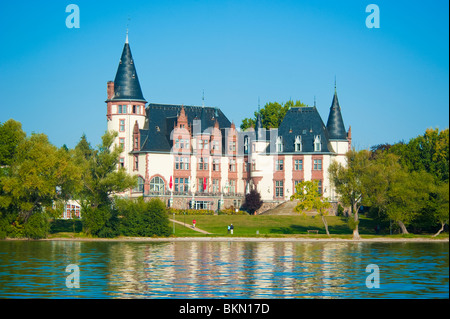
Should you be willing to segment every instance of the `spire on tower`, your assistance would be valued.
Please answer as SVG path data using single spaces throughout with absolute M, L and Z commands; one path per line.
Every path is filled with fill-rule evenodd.
M 128 42 L 128 29 L 127 31 L 127 35 L 120 60 L 116 75 L 114 82 L 114 96 L 111 100 L 125 100 L 140 101 L 145 102 L 141 89 L 136 70 L 134 61 L 131 53 L 130 46 Z
M 344 124 L 338 99 L 336 89 L 334 94 L 326 127 L 329 133 L 330 140 L 347 140 L 347 135 Z

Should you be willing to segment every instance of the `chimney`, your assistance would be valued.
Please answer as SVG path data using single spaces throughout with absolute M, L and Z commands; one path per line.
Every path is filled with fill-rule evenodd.
M 113 98 L 114 94 L 114 82 L 112 81 L 108 81 L 107 84 L 107 99 L 109 100 Z
M 351 127 L 350 125 L 347 133 L 347 139 L 349 144 L 348 145 L 348 149 L 350 152 L 351 148 L 352 136 L 351 130 Z

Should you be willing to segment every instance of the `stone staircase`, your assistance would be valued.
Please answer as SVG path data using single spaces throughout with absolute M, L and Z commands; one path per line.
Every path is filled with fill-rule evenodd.
M 295 207 L 297 206 L 298 201 L 294 200 L 295 201 L 288 201 L 284 202 L 279 205 L 260 214 L 261 215 L 298 215 L 301 214 L 295 211 Z M 315 215 L 318 213 L 315 211 L 310 211 L 306 212 L 306 215 Z

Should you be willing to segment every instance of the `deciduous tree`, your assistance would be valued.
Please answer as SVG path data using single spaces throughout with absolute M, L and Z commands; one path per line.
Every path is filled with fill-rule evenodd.
M 328 236 L 331 237 L 328 229 L 328 225 L 326 220 L 326 216 L 331 205 L 328 199 L 324 197 L 319 193 L 318 182 L 319 181 L 315 180 L 313 181 L 303 181 L 297 184 L 295 192 L 290 199 L 291 201 L 295 199 L 299 200 L 299 202 L 295 208 L 295 210 L 301 213 L 305 211 L 312 210 L 316 210 L 321 217 Z
M 353 150 L 346 153 L 346 165 L 344 165 L 335 161 L 330 164 L 329 169 L 330 179 L 335 188 L 340 200 L 343 204 L 351 207 L 351 214 L 353 218 L 349 224 L 353 230 L 353 239 L 357 240 L 360 239 L 358 223 L 359 225 L 359 217 L 358 213 L 363 201 L 364 196 L 366 191 L 365 187 L 366 177 L 365 173 L 370 163 L 370 159 L 371 155 L 369 151 L 364 150 L 357 152 Z

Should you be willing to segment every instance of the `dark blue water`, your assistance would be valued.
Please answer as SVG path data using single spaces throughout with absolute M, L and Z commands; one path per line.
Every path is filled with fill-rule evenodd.
M 0 241 L 0 298 L 347 298 L 449 298 L 449 243 L 342 243 L 324 242 L 312 243 L 276 242 L 164 242 L 152 243 L 120 242 L 27 241 Z M 366 279 L 373 273 L 365 271 L 368 264 L 377 265 L 379 270 L 379 288 L 367 288 Z M 66 284 L 66 278 L 73 273 L 65 271 L 68 265 L 75 265 L 79 270 L 79 288 L 69 288 Z

